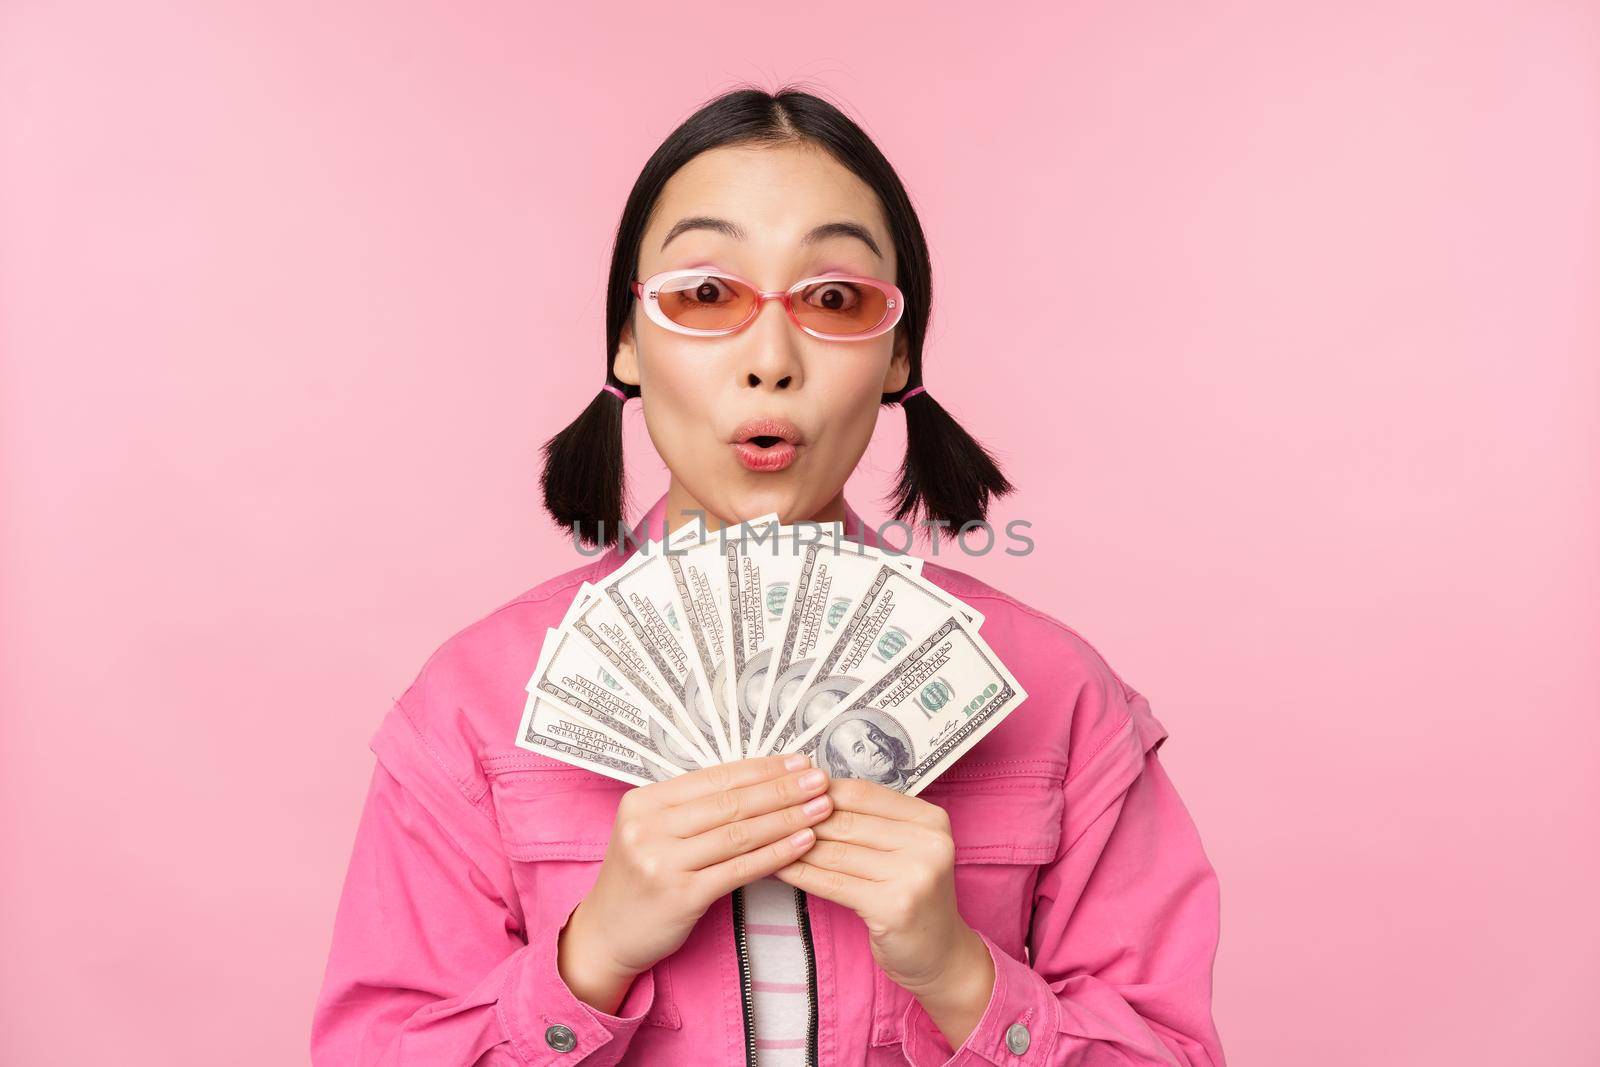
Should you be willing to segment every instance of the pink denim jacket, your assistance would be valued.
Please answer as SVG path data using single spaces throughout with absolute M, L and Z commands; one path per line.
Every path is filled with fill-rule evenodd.
M 579 586 L 618 567 L 623 559 L 614 549 L 516 598 L 444 642 L 388 714 L 370 742 L 377 761 L 357 833 L 310 1033 L 315 1065 L 734 1066 L 751 1063 L 732 894 L 712 905 L 681 948 L 636 978 L 614 1016 L 576 999 L 556 969 L 556 936 L 597 875 L 624 784 L 520 748 L 512 742 L 544 631 L 558 623 Z M 1212 969 L 1219 932 L 1219 886 L 1194 824 L 1156 755 L 1167 733 L 1139 695 L 1073 629 L 967 575 L 927 560 L 922 574 L 984 612 L 982 634 L 1031 695 L 920 796 L 950 815 L 959 910 L 988 946 L 997 971 L 992 998 L 962 1047 L 954 1050 L 919 1003 L 875 965 L 863 922 L 852 911 L 815 896 L 799 896 L 815 965 L 809 1062 L 821 1067 L 980 1065 L 1031 1067 L 1151 1064 L 1221 1067 L 1225 1062 L 1211 1008 Z M 663 495 L 635 530 L 659 538 L 667 504 Z M 876 545 L 878 538 L 847 505 L 846 534 Z

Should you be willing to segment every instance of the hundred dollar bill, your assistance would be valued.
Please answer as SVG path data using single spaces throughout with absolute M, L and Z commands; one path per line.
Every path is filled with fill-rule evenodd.
M 689 527 L 672 537 L 664 557 L 689 633 L 690 658 L 698 683 L 695 691 L 710 696 L 707 713 L 721 721 L 729 748 L 728 759 L 742 759 L 745 741 L 736 712 L 735 682 L 728 662 L 733 640 L 730 635 L 731 598 L 738 569 L 736 561 L 745 538 L 760 538 L 765 530 L 776 529 L 777 512 L 708 532 Z
M 708 533 L 702 525 L 685 527 L 669 540 L 672 550 L 714 545 L 724 572 L 719 583 L 709 583 L 717 610 L 704 616 L 715 620 L 707 627 L 704 644 L 716 663 L 715 674 L 708 680 L 737 756 L 751 755 L 760 727 L 757 695 L 764 686 L 771 639 L 804 547 L 821 542 L 843 544 L 843 522 L 779 524 L 777 511 Z M 718 632 L 722 638 L 720 649 L 712 646 Z
M 885 558 L 879 549 L 843 537 L 843 522 L 819 523 L 810 521 L 767 528 L 742 540 L 738 559 L 730 559 L 730 587 L 728 636 L 730 645 L 725 663 L 731 662 L 734 701 L 745 755 L 754 755 L 767 727 L 765 710 L 770 666 L 775 656 L 785 609 L 799 573 L 803 555 L 812 545 L 856 554 L 864 558 Z M 913 574 L 921 569 L 907 557 L 895 560 L 896 565 Z
M 645 785 L 673 777 L 682 772 L 656 763 L 583 719 L 537 693 L 529 693 L 516 742 L 518 746 L 560 760 L 573 766 L 597 772 L 633 785 Z
M 769 526 L 740 540 L 736 552 L 726 554 L 728 601 L 726 642 L 720 681 L 731 684 L 731 705 L 735 714 L 742 755 L 752 755 L 760 733 L 759 699 L 765 687 L 768 666 L 774 653 L 773 640 L 805 547 L 841 530 L 843 523 L 828 524 L 805 523 Z
M 627 635 L 626 626 L 600 597 L 600 589 L 584 581 L 560 626 L 562 632 L 585 633 L 575 622 L 585 616 L 597 636 L 606 640 L 598 642 L 587 637 L 582 642 L 594 660 L 595 672 L 605 671 L 607 685 L 621 685 L 624 692 L 636 697 L 651 716 L 673 726 L 675 738 L 688 742 L 699 766 L 710 766 L 723 757 L 715 746 L 714 731 L 709 721 L 691 715 L 690 710 L 672 695 L 672 687 L 655 672 L 649 659 Z M 590 610 L 598 599 L 601 606 Z M 589 677 L 601 677 L 596 672 Z
M 660 540 L 645 545 L 612 574 L 594 584 L 625 627 L 634 647 L 646 655 L 656 676 L 664 680 L 674 701 L 690 711 L 692 719 L 703 718 L 696 713 L 697 678 L 694 669 L 692 620 L 685 617 L 670 576 L 663 568 Z M 710 750 L 724 760 L 731 750 L 718 716 L 709 713 L 704 718 L 713 728 L 705 739 L 711 741 Z
M 643 784 L 684 773 L 683 769 L 654 760 L 563 702 L 546 696 L 530 682 L 516 742 L 520 746 L 632 784 Z M 534 680 L 540 678 L 560 648 L 561 631 L 547 630 L 534 672 Z
M 823 707 L 831 707 L 857 684 L 864 673 L 874 673 L 907 645 L 922 637 L 928 629 L 952 613 L 961 615 L 974 630 L 982 627 L 983 614 L 928 580 L 883 562 L 870 574 L 870 580 L 831 635 L 824 637 L 825 651 L 811 659 L 809 667 L 780 706 L 774 728 L 763 741 L 761 752 L 782 751 L 794 734 L 796 721 L 813 716 L 819 710 L 810 706 L 820 700 Z
M 786 717 L 785 711 L 800 695 L 818 655 L 884 564 L 906 571 L 921 565 L 910 557 L 889 555 L 870 546 L 849 543 L 843 549 L 824 544 L 808 545 L 801 557 L 783 616 L 776 631 L 774 651 L 759 702 L 763 732 L 752 754 L 766 754 L 775 750 L 773 740 Z
M 763 676 L 771 610 L 763 610 L 762 605 L 775 605 L 781 610 L 781 592 L 762 580 L 759 560 L 776 556 L 795 534 L 796 526 L 778 523 L 779 513 L 771 512 L 712 533 L 700 532 L 708 540 L 715 536 L 726 571 L 722 588 L 725 612 L 721 655 L 716 676 L 711 681 L 713 692 L 718 693 L 739 755 L 744 756 L 753 741 L 749 696 L 752 681 Z M 750 556 L 756 557 L 757 565 L 749 563 Z M 804 524 L 820 528 L 821 524 Z
M 1026 699 L 1027 694 L 978 634 L 959 614 L 951 614 L 915 645 L 908 646 L 825 715 L 803 725 L 786 751 L 804 752 L 834 777 L 863 778 L 915 796 Z
M 687 525 L 669 537 L 649 540 L 619 570 L 598 583 L 584 583 L 561 625 L 583 635 L 597 653 L 614 667 L 606 675 L 624 674 L 624 688 L 643 696 L 657 719 L 677 726 L 677 734 L 694 745 L 696 763 L 706 765 L 729 757 L 734 750 L 724 729 L 725 717 L 706 698 L 709 688 L 694 669 L 696 662 L 689 652 L 693 638 L 663 557 L 669 549 L 682 550 L 697 539 L 695 524 Z M 776 521 L 775 511 L 757 522 Z
M 638 689 L 653 688 L 684 711 L 699 735 L 694 738 L 710 760 L 726 760 L 730 751 L 725 731 L 703 694 L 704 685 L 696 673 L 690 627 L 659 552 L 650 555 L 641 549 L 614 573 L 594 583 L 595 597 L 575 612 L 570 624 L 603 651 L 609 650 L 639 676 L 628 680 Z
M 700 753 L 700 763 L 712 763 L 724 759 L 725 748 L 718 743 L 719 731 L 697 702 L 687 700 L 687 689 L 681 678 L 659 674 L 655 663 L 664 655 L 661 647 L 644 648 L 638 636 L 639 615 L 626 618 L 598 585 L 584 582 L 561 628 L 583 637 L 608 672 L 641 695 L 657 718 L 678 728 L 678 733 Z M 636 604 L 641 614 L 649 613 L 642 597 Z M 641 588 L 649 588 L 649 582 L 642 582 Z
M 525 688 L 555 702 L 565 710 L 659 764 L 683 772 L 706 765 L 703 756 L 672 720 L 671 709 L 650 708 L 649 698 L 608 671 L 589 644 L 571 630 L 549 629 L 537 669 Z
M 725 614 L 720 605 L 726 594 L 708 586 L 704 575 L 697 572 L 686 576 L 677 561 L 699 548 L 704 559 L 704 545 L 731 543 L 728 530 L 706 532 L 703 521 L 688 524 L 666 537 L 645 542 L 635 556 L 597 586 L 631 635 L 633 647 L 643 652 L 655 677 L 663 682 L 668 694 L 696 727 L 697 740 L 708 761 L 738 758 L 738 739 L 729 733 L 729 715 L 715 685 Z M 700 595 L 685 599 L 684 584 L 686 577 Z M 752 521 L 756 525 L 776 521 L 776 511 Z

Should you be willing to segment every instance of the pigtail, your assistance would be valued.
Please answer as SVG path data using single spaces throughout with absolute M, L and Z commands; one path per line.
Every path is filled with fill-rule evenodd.
M 607 384 L 575 420 L 543 445 L 544 466 L 541 478 L 544 506 L 558 524 L 588 546 L 614 545 L 621 539 L 624 506 L 625 480 L 621 418 L 626 397 L 622 387 Z
M 925 389 L 918 385 L 904 392 L 898 400 L 905 412 L 907 447 L 891 499 L 895 502 L 894 519 L 915 524 L 919 509 L 926 520 L 945 520 L 949 526 L 929 528 L 954 539 L 965 523 L 985 520 L 992 497 L 1004 496 L 1015 490 L 989 452 L 962 427 Z

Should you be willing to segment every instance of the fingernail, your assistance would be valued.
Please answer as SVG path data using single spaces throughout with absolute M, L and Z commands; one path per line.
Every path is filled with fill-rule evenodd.
M 790 771 L 798 770 L 809 763 L 809 758 L 806 754 L 800 753 L 795 753 L 788 756 L 784 761 L 784 767 Z
M 802 811 L 809 815 L 815 815 L 820 814 L 829 808 L 829 799 L 825 793 L 809 801 L 802 806 Z
M 824 781 L 826 776 L 820 769 L 814 769 L 800 777 L 798 784 L 803 789 L 811 789 L 821 785 Z
M 809 844 L 813 836 L 813 831 L 809 828 L 805 828 L 792 835 L 789 839 L 790 844 L 796 847 L 803 847 Z

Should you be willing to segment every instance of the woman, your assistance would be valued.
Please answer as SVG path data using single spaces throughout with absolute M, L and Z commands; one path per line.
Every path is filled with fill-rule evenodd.
M 839 522 L 852 540 L 880 544 L 842 495 L 885 403 L 903 403 L 909 430 L 895 514 L 960 525 L 983 519 L 991 497 L 1012 489 L 988 456 L 921 387 L 922 344 L 930 310 L 930 265 L 920 226 L 900 181 L 864 133 L 830 104 L 806 93 L 740 90 L 716 99 L 687 120 L 649 160 L 623 212 L 610 273 L 606 384 L 582 415 L 546 445 L 545 506 L 600 556 L 525 593 L 443 643 L 373 736 L 377 763 L 355 845 L 312 1032 L 313 1059 L 324 1064 L 962 1064 L 1223 1064 L 1209 993 L 1219 922 L 1218 884 L 1188 814 L 1156 756 L 1166 732 L 1141 697 L 1071 628 L 956 569 L 925 563 L 923 576 L 983 611 L 983 636 L 1031 696 L 916 798 L 899 791 L 894 739 L 868 722 L 840 724 L 821 769 L 778 755 L 743 759 L 634 788 L 513 746 L 525 693 L 546 628 L 557 626 L 581 583 L 602 578 L 640 547 L 702 517 L 710 530 L 775 511 L 783 522 Z M 858 340 L 815 337 L 779 298 L 758 304 L 712 269 L 775 293 L 822 274 L 880 280 L 899 302 L 893 328 Z M 621 407 L 635 395 L 671 477 L 668 491 L 622 539 Z M 643 284 L 667 270 L 706 268 L 709 272 L 671 318 L 646 305 L 661 294 Z M 742 298 L 757 311 L 740 329 L 712 336 L 679 332 L 691 314 Z M 794 296 L 835 313 L 872 287 L 836 283 Z

